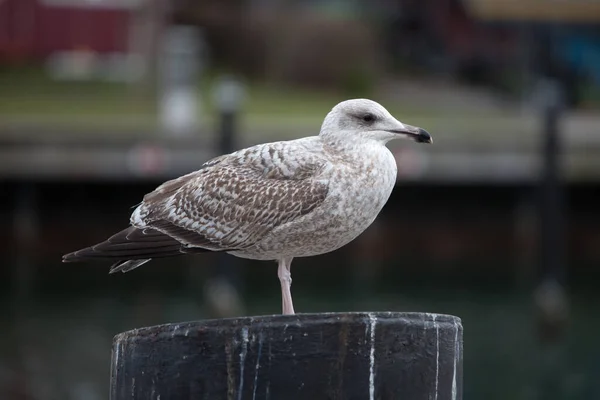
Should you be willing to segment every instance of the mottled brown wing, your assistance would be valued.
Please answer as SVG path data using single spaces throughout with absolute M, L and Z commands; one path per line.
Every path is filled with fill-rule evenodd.
M 284 163 L 276 152 L 263 152 L 261 159 L 251 159 L 239 154 L 215 162 L 194 173 L 166 183 L 145 198 L 138 211 L 132 218 L 133 225 L 151 227 L 165 233 L 186 245 L 214 250 L 235 250 L 252 246 L 273 229 L 309 213 L 326 199 L 329 182 L 317 178 L 325 163 L 321 160 L 307 160 Z

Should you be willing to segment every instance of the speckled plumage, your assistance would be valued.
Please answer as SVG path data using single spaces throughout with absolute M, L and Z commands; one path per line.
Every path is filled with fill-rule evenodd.
M 391 139 L 412 135 L 420 141 L 431 140 L 425 131 L 400 123 L 380 105 L 370 100 L 358 99 L 340 103 L 327 115 L 318 136 L 258 145 L 210 160 L 199 170 L 165 183 L 146 196 L 131 216 L 131 227 L 100 244 L 65 256 L 65 261 L 106 256 L 119 259 L 113 270 L 130 270 L 157 256 L 200 251 L 224 251 L 239 257 L 264 260 L 288 260 L 330 252 L 352 241 L 372 223 L 388 199 L 396 180 L 397 169 L 394 157 L 385 145 Z M 127 249 L 133 249 L 135 257 L 127 258 Z
M 316 255 L 336 249 L 353 239 L 371 223 L 389 196 L 396 178 L 395 160 L 384 146 L 359 146 L 356 152 L 325 145 L 317 136 L 293 141 L 272 143 L 255 146 L 212 161 L 201 170 L 165 184 L 147 196 L 131 217 L 132 225 L 139 228 L 153 227 L 176 238 L 181 234 L 181 242 L 189 246 L 198 246 L 213 250 L 228 250 L 237 256 L 263 260 Z M 185 236 L 181 228 L 197 233 Z

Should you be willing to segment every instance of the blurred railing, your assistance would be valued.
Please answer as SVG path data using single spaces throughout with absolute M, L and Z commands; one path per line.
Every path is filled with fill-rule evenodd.
M 6 129 L 0 131 L 0 179 L 79 179 L 103 181 L 109 180 L 157 180 L 166 179 L 198 169 L 203 162 L 220 154 L 217 136 L 209 132 L 185 138 L 170 138 L 150 132 L 132 132 L 119 136 L 106 132 L 86 133 L 50 131 L 41 134 L 20 129 L 13 132 Z M 523 119 L 520 131 L 510 130 L 493 134 L 486 133 L 443 129 L 443 121 L 435 122 L 428 129 L 434 137 L 433 146 L 416 146 L 410 143 L 392 143 L 390 147 L 396 156 L 399 171 L 398 180 L 405 181 L 486 183 L 531 182 L 538 178 L 541 164 L 542 120 L 538 122 L 533 119 Z M 566 182 L 600 182 L 600 138 L 590 117 L 570 115 L 560 124 L 561 140 L 564 149 L 561 161 Z M 277 134 L 263 130 L 259 132 L 246 131 L 238 135 L 238 148 L 273 139 Z M 298 129 L 286 132 L 284 139 L 302 136 L 318 128 Z

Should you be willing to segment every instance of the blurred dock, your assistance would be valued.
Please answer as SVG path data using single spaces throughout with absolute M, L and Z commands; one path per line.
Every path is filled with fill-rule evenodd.
M 217 130 L 206 126 L 190 137 L 169 137 L 156 128 L 109 129 L 104 127 L 96 128 L 62 128 L 42 126 L 0 126 L 0 179 L 17 179 L 118 180 L 162 180 L 198 169 L 203 162 L 219 154 Z M 457 182 L 472 183 L 533 182 L 539 174 L 542 119 L 537 113 L 513 111 L 495 115 L 467 114 L 430 116 L 414 115 L 404 120 L 400 112 L 399 119 L 425 127 L 434 135 L 434 145 L 425 149 L 405 143 L 393 143 L 391 148 L 396 156 L 399 169 L 398 179 L 432 183 Z M 600 116 L 579 112 L 566 114 L 559 127 L 564 150 L 561 159 L 565 181 L 569 183 L 588 183 L 600 181 Z M 251 116 L 243 120 L 238 140 L 238 148 L 267 141 L 286 140 L 318 133 L 320 121 L 316 118 L 297 119 L 275 116 L 271 122 L 266 115 L 257 120 Z

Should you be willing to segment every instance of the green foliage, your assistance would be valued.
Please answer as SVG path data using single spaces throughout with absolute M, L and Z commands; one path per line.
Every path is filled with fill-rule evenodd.
M 375 87 L 375 77 L 373 72 L 364 68 L 356 67 L 350 67 L 342 77 L 340 86 L 343 92 L 348 98 L 369 97 L 373 94 Z

